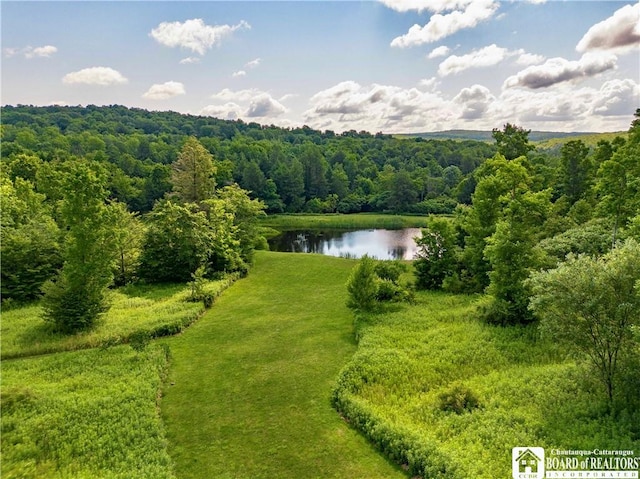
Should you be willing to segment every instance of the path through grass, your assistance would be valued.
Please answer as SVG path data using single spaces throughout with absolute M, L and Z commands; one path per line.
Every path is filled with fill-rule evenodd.
M 354 354 L 356 347 L 353 341 L 351 313 L 345 307 L 345 282 L 354 263 L 343 259 L 320 256 L 260 252 L 250 276 L 231 287 L 202 319 L 181 335 L 167 340 L 172 352 L 171 373 L 161 405 L 170 444 L 170 452 L 176 464 L 176 475 L 181 478 L 253 478 L 353 478 L 382 479 L 405 478 L 404 474 L 379 456 L 367 442 L 344 422 L 330 405 L 330 394 L 339 370 Z

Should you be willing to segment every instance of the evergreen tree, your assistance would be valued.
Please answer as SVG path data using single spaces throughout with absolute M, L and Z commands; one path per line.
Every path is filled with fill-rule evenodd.
M 213 162 L 213 157 L 195 137 L 189 137 L 186 141 L 180 152 L 176 161 L 172 166 L 172 176 L 173 190 L 177 198 L 186 203 L 194 202 L 196 203 L 212 197 L 214 193 L 216 169 Z

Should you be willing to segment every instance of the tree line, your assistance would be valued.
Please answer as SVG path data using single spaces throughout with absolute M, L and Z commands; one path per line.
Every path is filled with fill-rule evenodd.
M 398 211 L 420 213 L 451 213 L 458 202 L 468 203 L 474 187 L 471 172 L 495 152 L 495 145 L 474 141 L 399 139 L 388 135 L 349 131 L 339 135 L 331 131 L 320 132 L 307 127 L 286 129 L 236 121 L 225 121 L 207 117 L 198 117 L 169 112 L 151 112 L 117 106 L 105 107 L 32 107 L 20 106 L 2 108 L 2 158 L 21 158 L 27 169 L 30 155 L 52 164 L 74 157 L 88 158 L 102 163 L 107 170 L 107 186 L 111 197 L 127 205 L 131 211 L 149 212 L 157 200 L 171 190 L 171 168 L 185 139 L 194 135 L 213 156 L 216 167 L 215 180 L 218 185 L 237 184 L 265 204 L 268 213 L 293 212 L 325 212 Z

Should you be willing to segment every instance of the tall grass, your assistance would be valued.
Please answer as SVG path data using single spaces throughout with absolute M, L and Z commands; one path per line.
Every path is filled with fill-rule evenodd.
M 273 215 L 268 216 L 260 222 L 262 226 L 282 230 L 305 229 L 367 229 L 371 228 L 392 229 L 398 229 L 414 227 L 422 227 L 426 226 L 426 216 L 420 216 L 359 213 L 360 214 L 307 214 Z
M 505 328 L 489 326 L 474 320 L 474 309 L 480 298 L 421 292 L 418 296 L 418 305 L 388 314 L 358 318 L 359 347 L 351 362 L 342 370 L 333 399 L 336 406 L 349 421 L 391 458 L 408 466 L 410 472 L 419 476 L 462 479 L 488 477 L 497 479 L 511 477 L 510 448 L 526 444 L 561 449 L 621 448 L 640 450 L 640 442 L 632 420 L 619 421 L 603 413 L 603 402 L 580 366 L 555 343 L 539 339 L 532 328 Z
M 189 288 L 183 284 L 173 285 L 130 286 L 110 292 L 111 309 L 100 318 L 94 328 L 72 335 L 56 333 L 50 324 L 44 322 L 42 318 L 42 308 L 36 304 L 3 312 L 0 328 L 1 334 L 1 357 L 4 359 L 56 352 L 110 346 L 128 342 L 132 336 L 143 334 L 150 338 L 175 334 L 183 330 L 205 311 L 202 303 L 188 302 Z M 204 289 L 216 297 L 236 279 L 234 275 L 222 280 L 208 282 Z
M 138 353 L 127 347 L 121 347 L 62 353 L 32 358 L 3 361 L 3 371 L 1 400 L 2 424 L 1 446 L 2 450 L 1 477 L 6 478 L 46 478 L 173 479 L 172 464 L 167 451 L 164 430 L 159 416 L 157 400 L 167 361 L 164 348 L 152 347 Z

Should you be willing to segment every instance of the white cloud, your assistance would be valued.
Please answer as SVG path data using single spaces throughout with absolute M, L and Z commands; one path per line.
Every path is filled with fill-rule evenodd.
M 317 93 L 309 100 L 311 108 L 306 111 L 303 116 L 305 123 L 316 128 L 328 128 L 338 131 L 353 129 L 375 131 L 401 132 L 437 129 L 459 116 L 459 106 L 442 98 L 440 93 L 422 91 L 416 88 L 403 88 L 395 86 L 373 84 L 364 86 L 352 81 L 345 81 Z
M 246 71 L 242 70 L 240 70 L 232 73 L 232 77 L 234 78 L 246 76 Z
M 481 85 L 476 84 L 469 88 L 462 89 L 458 95 L 452 100 L 461 105 L 463 109 L 460 118 L 468 120 L 475 120 L 483 117 L 489 107 L 496 99 L 491 93 L 489 89 Z
M 431 59 L 443 56 L 445 56 L 450 52 L 450 48 L 446 46 L 443 45 L 436 48 L 430 52 L 427 56 L 428 59 Z
M 432 16 L 427 24 L 422 26 L 416 24 L 412 26 L 406 34 L 395 38 L 391 43 L 391 47 L 397 47 L 404 48 L 434 42 L 451 35 L 463 29 L 471 28 L 492 17 L 500 6 L 496 0 L 475 0 L 471 2 L 439 2 L 439 3 L 455 5 L 456 8 L 462 7 L 465 3 L 464 10 L 455 10 L 445 14 L 438 13 Z
M 25 57 L 29 59 L 39 57 L 44 57 L 46 58 L 51 56 L 58 51 L 57 47 L 50 45 L 45 46 L 33 48 L 29 47 L 25 53 Z
M 124 84 L 129 81 L 118 71 L 108 67 L 92 67 L 69 73 L 63 77 L 63 83 L 68 84 L 84 84 L 104 86 Z
M 420 12 L 426 10 L 436 13 L 444 11 L 464 8 L 474 0 L 381 0 L 381 3 L 394 10 L 401 12 L 405 12 L 414 10 Z
M 532 89 L 545 88 L 559 83 L 576 80 L 584 79 L 615 68 L 617 59 L 614 55 L 608 54 L 603 55 L 585 54 L 579 61 L 570 61 L 560 57 L 548 59 L 543 65 L 530 66 L 505 80 L 503 88 L 525 87 Z
M 201 114 L 209 115 L 227 119 L 246 118 L 255 118 L 272 119 L 280 116 L 289 111 L 280 101 L 273 98 L 269 93 L 256 89 L 247 89 L 234 91 L 229 89 L 224 89 L 209 98 L 219 102 L 225 102 L 222 104 L 215 104 L 209 105 L 202 110 Z
M 501 62 L 512 54 L 508 50 L 493 44 L 462 56 L 452 55 L 439 64 L 438 73 L 441 76 L 445 76 L 458 73 L 466 69 L 493 66 Z
M 246 115 L 251 118 L 262 117 L 276 117 L 286 112 L 287 110 L 282 104 L 273 98 L 267 93 L 261 93 L 252 99 L 246 112 Z
M 587 52 L 596 50 L 623 51 L 640 46 L 640 3 L 635 3 L 635 5 L 627 5 L 619 9 L 609 18 L 592 26 L 583 37 L 577 45 L 576 50 L 580 52 Z
M 200 58 L 196 57 L 187 57 L 179 61 L 180 64 L 189 64 L 198 63 L 200 62 Z
M 528 53 L 523 50 L 518 50 L 516 53 L 519 55 L 516 61 L 517 64 L 526 66 L 539 64 L 546 60 L 545 56 L 536 54 Z
M 143 94 L 142 96 L 147 99 L 158 100 L 162 100 L 185 94 L 186 92 L 183 84 L 179 82 L 169 81 L 162 84 L 155 84 L 150 87 L 148 91 Z
M 226 120 L 237 120 L 241 115 L 242 106 L 232 102 L 227 103 L 222 105 L 209 105 L 203 108 L 198 114 L 203 115 L 210 116 Z
M 245 66 L 247 68 L 255 68 L 259 66 L 261 62 L 261 58 L 257 58 L 253 60 L 246 63 Z
M 202 19 L 191 19 L 184 22 L 163 22 L 150 32 L 150 36 L 163 45 L 171 47 L 182 47 L 193 51 L 202 55 L 209 49 L 216 45 L 220 44 L 223 39 L 229 36 L 237 30 L 245 29 L 249 29 L 250 25 L 247 22 L 243 21 L 236 25 L 206 25 Z
M 640 102 L 640 84 L 630 79 L 621 80 L 618 79 L 604 82 L 597 94 L 593 104 L 593 113 L 596 115 L 609 116 L 631 116 Z
M 49 58 L 58 51 L 57 47 L 50 45 L 46 45 L 41 47 L 35 47 L 28 46 L 24 48 L 14 48 L 8 47 L 3 49 L 4 56 L 7 58 L 10 58 L 17 55 L 23 54 L 25 58 L 29 59 L 38 58 Z

